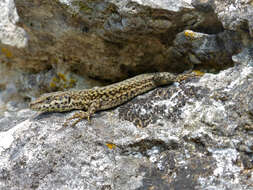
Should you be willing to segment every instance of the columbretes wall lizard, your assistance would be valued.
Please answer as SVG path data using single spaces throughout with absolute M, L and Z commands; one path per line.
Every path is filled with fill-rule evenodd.
M 44 112 L 63 112 L 73 110 L 79 110 L 79 112 L 75 113 L 72 117 L 68 118 L 64 124 L 65 127 L 73 119 L 78 119 L 71 124 L 72 127 L 81 120 L 84 119 L 88 119 L 90 122 L 90 117 L 97 111 L 109 109 L 115 107 L 124 103 L 139 95 L 151 90 L 159 86 L 172 84 L 174 82 L 178 82 L 190 76 L 196 76 L 192 73 L 188 74 L 175 75 L 171 73 L 167 72 L 159 72 L 157 73 L 142 74 L 126 80 L 103 87 L 97 87 L 90 89 L 67 91 L 63 91 L 44 94 L 35 100 L 31 102 L 29 106 L 33 110 Z

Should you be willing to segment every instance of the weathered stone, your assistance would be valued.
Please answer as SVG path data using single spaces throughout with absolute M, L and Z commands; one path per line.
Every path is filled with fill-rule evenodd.
M 25 30 L 22 28 L 17 26 L 16 24 L 19 20 L 18 14 L 17 13 L 15 4 L 13 0 L 7 0 L 5 1 L 1 1 L 0 4 L 0 30 L 0 42 L 7 45 L 19 47 L 19 48 L 24 47 L 27 45 L 27 41 L 28 41 Z M 2 49 L 2 53 L 6 53 L 8 57 L 9 53 Z
M 20 78 L 24 75 L 34 73 L 40 75 L 49 71 L 68 75 L 78 74 L 82 77 L 86 76 L 109 81 L 117 81 L 139 73 L 154 71 L 169 71 L 178 73 L 191 68 L 196 64 L 202 67 L 212 67 L 220 69 L 232 64 L 231 55 L 241 49 L 241 42 L 238 34 L 233 35 L 228 32 L 224 32 L 221 24 L 213 9 L 198 2 L 191 5 L 191 1 L 182 0 L 175 2 L 170 0 L 162 1 L 147 0 L 143 1 L 131 1 L 127 0 L 121 1 L 109 0 L 85 1 L 81 0 L 75 1 L 41 1 L 37 2 L 29 0 L 19 1 L 6 0 L 0 7 L 4 10 L 1 16 L 0 23 L 2 30 L 0 37 L 2 44 L 0 44 L 0 64 Z M 188 45 L 182 44 L 177 44 L 177 38 L 184 29 L 190 29 L 197 32 L 203 32 L 202 35 L 213 34 L 203 39 L 199 38 L 199 44 L 204 44 L 206 39 L 217 38 L 215 44 L 207 44 L 210 49 L 217 48 L 217 51 L 207 51 L 190 54 L 186 56 L 184 52 L 189 52 L 189 46 L 194 47 L 194 42 L 187 41 Z M 9 78 L 7 78 L 8 83 L 15 83 L 18 91 L 24 88 L 28 90 L 29 86 L 21 87 Z M 237 43 L 227 44 L 230 39 L 233 43 L 236 38 Z M 203 53 L 210 53 L 210 59 Z M 63 83 L 59 88 L 66 89 Z M 13 33 L 9 32 L 9 28 L 13 28 Z M 12 42 L 4 42 L 8 39 L 12 39 Z M 36 93 L 37 89 L 32 90 L 32 94 Z M 228 39 L 225 38 L 222 34 L 228 35 Z M 19 20 L 18 26 L 14 24 Z M 40 80 L 36 86 L 40 86 Z M 7 34 L 12 36 L 7 38 Z
M 195 64 L 196 65 L 201 68 L 212 68 L 221 69 L 228 66 L 233 64 L 232 61 L 231 56 L 239 50 L 242 46 L 241 38 L 239 34 L 234 32 L 228 31 L 214 35 L 199 33 L 190 30 L 186 30 L 183 32 L 179 33 L 176 37 L 174 41 L 174 45 L 173 49 L 178 52 L 176 54 L 178 59 L 182 59 L 186 62 L 191 63 L 193 68 Z
M 234 0 L 227 0 L 223 1 L 219 0 L 215 0 L 214 3 L 214 8 L 217 15 L 219 19 L 222 23 L 225 29 L 233 30 L 234 31 L 249 32 L 252 38 L 253 34 L 253 23 L 252 19 L 253 15 L 253 9 L 252 2 L 248 0 L 242 0 L 238 1 Z
M 141 0 L 75 1 L 69 0 L 53 1 L 45 0 L 41 1 L 21 0 L 17 1 L 5 0 L 0 3 L 0 119 L 0 189 L 6 190 L 27 189 L 113 189 L 117 190 L 126 189 L 167 189 L 214 189 L 253 190 L 253 146 L 252 142 L 253 128 L 253 82 L 251 5 L 251 1 L 205 0 L 181 1 L 163 0 Z M 63 128 L 64 121 L 74 113 L 48 113 L 38 114 L 26 108 L 30 98 L 46 91 L 61 90 L 73 87 L 80 89 L 83 84 L 87 87 L 95 86 L 82 77 L 91 77 L 114 81 L 142 72 L 163 71 L 181 72 L 192 67 L 208 72 L 201 77 L 190 78 L 185 81 L 151 91 L 117 108 L 96 113 L 90 122 L 83 120 L 73 128 Z M 28 98 L 20 100 L 20 95 Z
M 138 97 L 116 109 L 100 112 L 92 118 L 92 122 L 82 121 L 74 128 L 63 128 L 62 124 L 67 117 L 74 113 L 46 113 L 30 118 L 34 112 L 20 111 L 16 114 L 18 118 L 26 114 L 29 119 L 20 121 L 12 128 L 0 133 L 0 177 L 0 189 L 61 189 L 65 188 L 80 189 L 167 189 L 171 188 L 178 189 L 208 189 L 212 188 L 227 189 L 252 189 L 253 180 L 252 175 L 252 134 L 246 128 L 253 125 L 253 120 L 249 107 L 253 94 L 253 67 L 241 65 L 227 69 L 217 74 L 206 74 L 198 79 L 189 79 L 183 83 L 156 89 L 149 93 Z

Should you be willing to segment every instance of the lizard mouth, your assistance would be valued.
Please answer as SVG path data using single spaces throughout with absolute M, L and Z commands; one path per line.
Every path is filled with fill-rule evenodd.
M 39 111 L 39 107 L 38 106 L 35 102 L 31 102 L 30 104 L 29 102 L 29 108 L 36 111 Z
M 29 107 L 31 110 L 38 111 L 44 111 L 43 108 L 43 107 L 40 102 L 39 102 L 35 100 L 29 103 Z

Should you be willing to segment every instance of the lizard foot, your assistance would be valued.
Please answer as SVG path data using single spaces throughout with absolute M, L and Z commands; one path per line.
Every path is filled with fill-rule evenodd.
M 90 106 L 88 110 L 87 111 L 83 111 L 81 110 L 73 115 L 73 116 L 67 119 L 63 126 L 66 127 L 68 124 L 70 120 L 77 118 L 77 120 L 73 122 L 70 126 L 72 126 L 72 127 L 76 125 L 77 123 L 83 119 L 87 119 L 89 122 L 90 124 L 90 117 L 95 113 L 96 109 L 100 104 L 96 103 L 98 102 L 93 102 Z
M 69 125 L 72 127 L 73 127 L 79 122 L 83 119 L 87 119 L 90 123 L 90 114 L 88 112 L 82 111 L 78 111 L 80 112 L 76 113 L 71 117 L 67 119 L 63 125 L 64 127 L 68 126 L 68 125 L 72 119 L 76 119 L 76 118 L 78 119 L 71 124 Z

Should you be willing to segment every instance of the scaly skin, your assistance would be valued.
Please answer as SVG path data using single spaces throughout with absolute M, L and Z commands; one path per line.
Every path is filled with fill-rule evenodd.
M 85 118 L 90 121 L 90 117 L 97 111 L 104 110 L 115 107 L 124 103 L 135 97 L 159 86 L 166 85 L 170 84 L 176 81 L 184 80 L 187 75 L 181 75 L 177 76 L 167 72 L 156 73 L 144 74 L 113 84 L 103 87 L 97 87 L 90 89 L 71 91 L 61 92 L 57 92 L 45 94 L 41 96 L 34 101 L 30 103 L 30 109 L 43 112 L 61 112 L 73 110 L 81 110 L 69 118 L 67 120 L 64 124 L 66 126 L 71 119 L 79 118 L 71 125 L 73 126 L 81 120 Z

